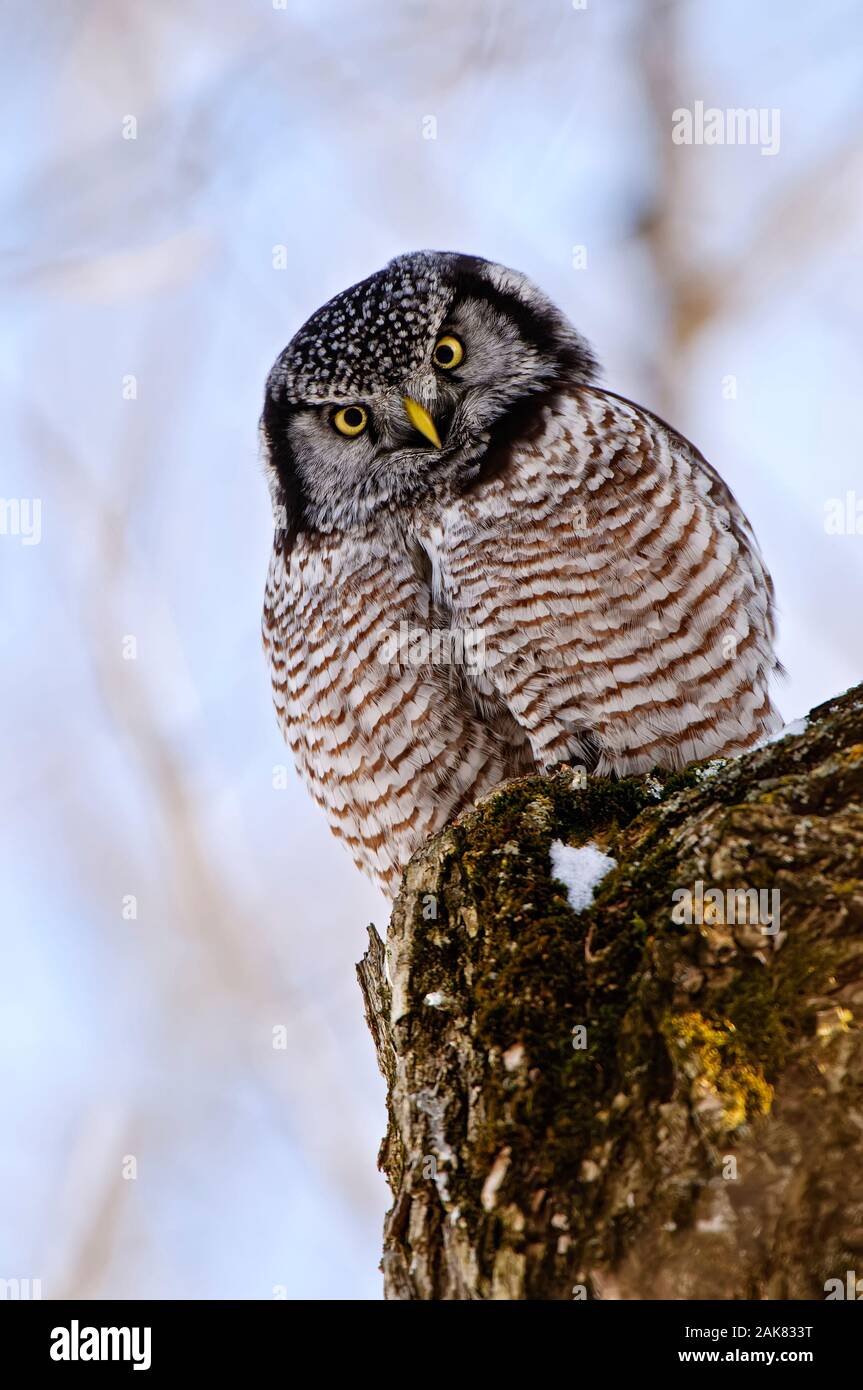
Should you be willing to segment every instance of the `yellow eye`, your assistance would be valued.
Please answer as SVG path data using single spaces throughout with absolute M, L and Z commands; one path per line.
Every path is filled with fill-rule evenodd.
M 453 335 L 444 335 L 437 341 L 432 358 L 434 364 L 440 368 L 447 370 L 455 368 L 463 361 L 465 354 L 464 346 L 458 338 Z
M 333 425 L 340 433 L 348 437 L 356 437 L 366 429 L 368 422 L 368 413 L 364 407 L 358 406 L 349 406 L 337 410 L 332 418 Z

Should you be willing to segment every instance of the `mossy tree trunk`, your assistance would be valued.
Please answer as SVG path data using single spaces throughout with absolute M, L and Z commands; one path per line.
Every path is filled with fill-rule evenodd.
M 388 1095 L 389 1124 L 380 1157 L 395 1199 L 385 1223 L 384 1288 L 389 1299 L 824 1298 L 826 1284 L 863 1264 L 863 686 L 813 712 L 804 731 L 733 761 L 694 766 L 681 774 L 578 784 L 570 771 L 508 784 L 428 844 L 411 862 L 393 912 L 386 952 L 376 933 L 358 970 Z M 549 849 L 555 839 L 574 846 L 592 841 L 618 861 L 587 910 L 577 914 L 550 869 Z M 734 892 L 754 889 L 770 896 L 773 920 Z

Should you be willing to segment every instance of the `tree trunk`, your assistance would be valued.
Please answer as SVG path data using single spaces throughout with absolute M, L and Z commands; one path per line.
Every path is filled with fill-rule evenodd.
M 375 930 L 358 972 L 388 1096 L 389 1127 L 379 1157 L 395 1198 L 386 1219 L 383 1268 L 388 1299 L 821 1298 L 863 1260 L 863 686 L 812 712 L 805 730 L 743 757 L 615 782 L 567 770 L 506 784 L 430 842 L 410 863 L 392 915 L 386 952 Z M 586 909 L 576 912 L 550 866 L 550 846 L 557 840 L 574 846 L 592 842 L 617 862 Z

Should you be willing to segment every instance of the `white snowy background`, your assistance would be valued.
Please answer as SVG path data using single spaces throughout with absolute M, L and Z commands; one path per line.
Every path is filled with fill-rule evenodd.
M 751 516 L 777 584 L 787 681 L 777 697 L 787 720 L 861 678 L 863 535 L 826 533 L 825 505 L 863 491 L 859 418 L 863 321 L 863 11 L 850 0 L 639 3 L 622 0 L 435 0 L 289 0 L 283 9 L 266 0 L 40 0 L 2 12 L 3 331 L 0 373 L 4 426 L 1 498 L 40 500 L 41 543 L 0 534 L 3 753 L 0 1014 L 0 1278 L 41 1278 L 44 1295 L 376 1299 L 384 1185 L 374 1166 L 384 1103 L 354 973 L 369 919 L 385 925 L 385 905 L 353 868 L 294 778 L 278 790 L 273 771 L 288 760 L 275 724 L 259 642 L 259 611 L 271 529 L 255 436 L 264 378 L 274 356 L 315 306 L 401 251 L 425 246 L 472 251 L 528 271 L 595 343 L 609 385 L 670 417 L 719 468 Z M 780 148 L 673 145 L 672 111 L 695 103 L 780 111 Z M 123 917 L 126 896 L 137 898 L 137 919 Z

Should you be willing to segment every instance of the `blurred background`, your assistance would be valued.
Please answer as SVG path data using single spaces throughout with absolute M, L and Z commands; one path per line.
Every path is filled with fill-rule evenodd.
M 255 431 L 267 368 L 297 327 L 323 301 L 402 251 L 428 246 L 478 253 L 528 272 L 565 308 L 598 350 L 608 385 L 671 418 L 718 467 L 751 517 L 777 585 L 787 680 L 776 695 L 788 721 L 862 676 L 863 487 L 858 416 L 863 346 L 863 13 L 853 0 L 656 3 L 651 0 L 400 0 L 59 0 L 2 10 L 1 244 L 5 310 L 0 365 L 4 428 L 0 523 L 2 759 L 0 1046 L 0 1278 L 41 1279 L 43 1297 L 376 1298 L 384 1186 L 374 1163 L 384 1124 L 383 1092 L 354 974 L 370 919 L 384 930 L 386 905 L 353 868 L 295 778 L 277 730 L 259 639 L 259 614 L 272 529 Z M 673 112 L 696 105 L 764 112 L 769 142 L 675 144 Z

